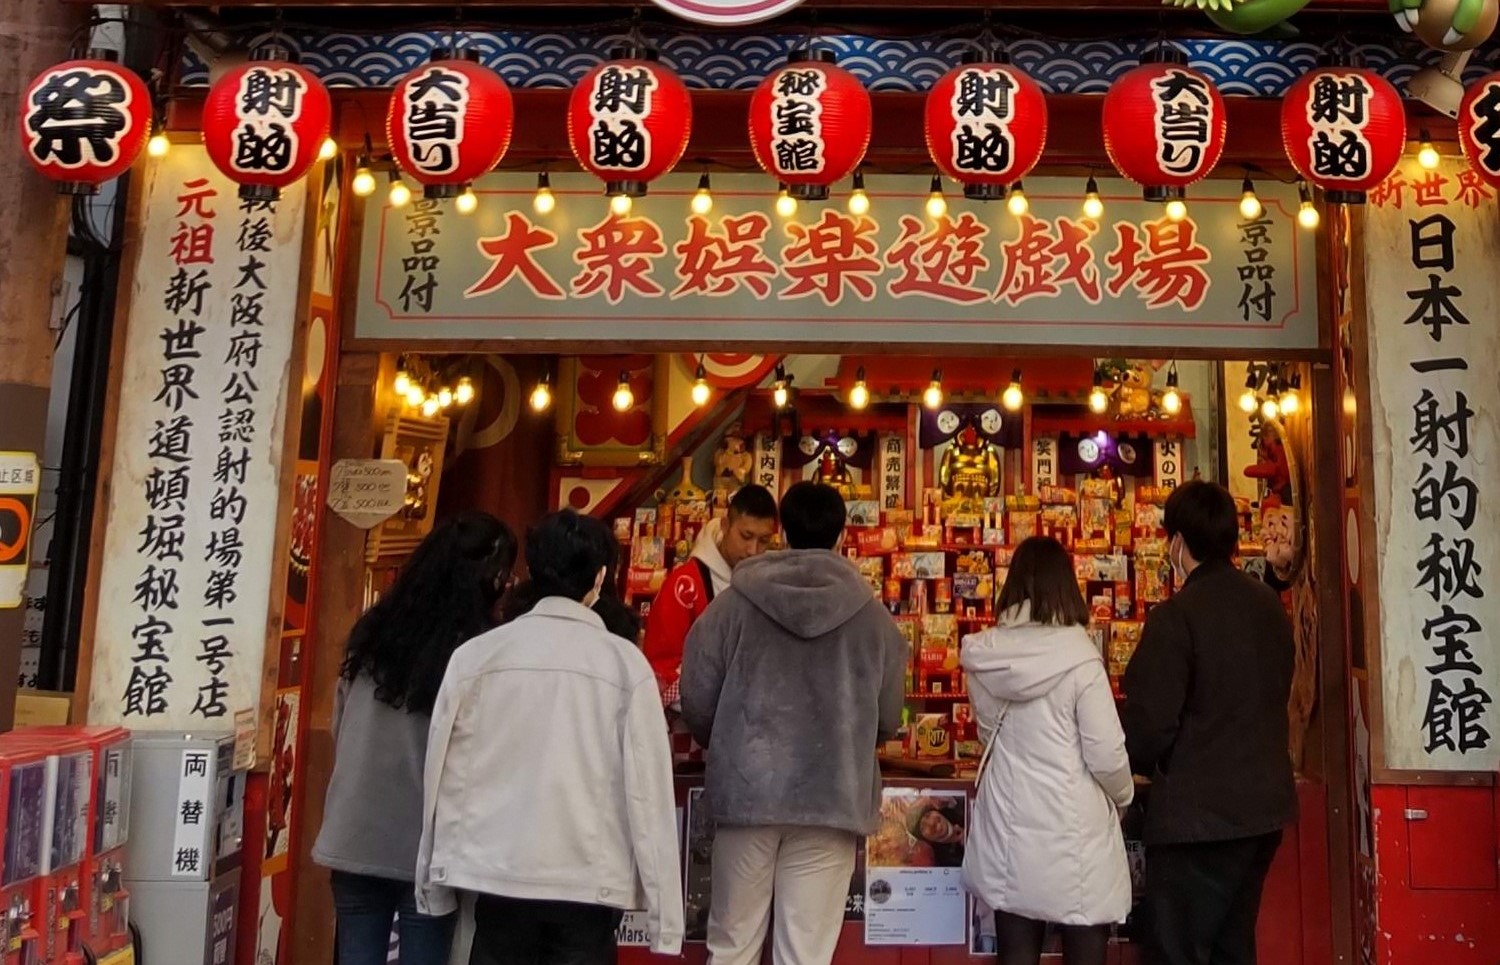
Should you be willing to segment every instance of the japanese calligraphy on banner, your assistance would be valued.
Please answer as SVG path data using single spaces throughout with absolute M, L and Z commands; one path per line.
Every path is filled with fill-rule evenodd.
M 907 447 L 905 434 L 887 433 L 879 437 L 878 448 L 879 471 L 878 476 L 882 509 L 900 509 L 906 507 Z
M 1183 451 L 1181 438 L 1157 438 L 1153 443 L 1154 451 L 1154 483 L 1159 488 L 1176 488 L 1184 482 Z
M 557 208 L 546 217 L 533 212 L 534 176 L 501 172 L 478 182 L 479 210 L 466 217 L 435 201 L 394 209 L 374 200 L 366 202 L 355 337 L 366 339 L 645 339 L 663 341 L 1129 345 L 1134 347 L 1278 349 L 1318 346 L 1314 235 L 1296 227 L 1297 195 L 1294 186 L 1263 184 L 1264 217 L 1242 224 L 1237 182 L 1213 181 L 1196 188 L 1188 220 L 1174 224 L 1123 181 L 1102 184 L 1107 214 L 1098 222 L 1082 216 L 1077 182 L 1043 179 L 1027 183 L 1032 211 L 1018 219 L 999 206 L 951 198 L 947 216 L 925 217 L 926 177 L 868 177 L 874 207 L 867 216 L 848 215 L 841 203 L 804 204 L 791 220 L 774 215 L 766 179 L 751 174 L 716 178 L 713 213 L 693 216 L 687 204 L 698 184 L 693 175 L 666 175 L 624 218 L 611 213 L 593 180 L 583 175 L 553 175 Z
M 259 708 L 280 484 L 284 425 L 303 233 L 304 185 L 294 184 L 275 202 L 241 202 L 234 185 L 215 170 L 202 150 L 180 145 L 148 169 L 140 253 L 131 294 L 111 483 L 89 712 L 89 721 L 149 729 L 230 729 L 236 712 Z
M 755 464 L 752 476 L 754 482 L 766 489 L 779 501 L 780 493 L 781 449 L 780 440 L 769 432 L 757 433 L 755 440 Z
M 1036 436 L 1033 440 L 1032 467 L 1032 487 L 1052 486 L 1057 484 L 1058 474 L 1058 441 L 1056 437 L 1048 436 Z
M 1436 193 L 1424 204 L 1372 205 L 1366 220 L 1366 282 L 1368 293 L 1376 539 L 1380 608 L 1385 766 L 1392 769 L 1492 771 L 1500 764 L 1500 723 L 1495 702 L 1500 684 L 1500 503 L 1483 497 L 1500 462 L 1500 384 L 1495 381 L 1493 360 L 1500 356 L 1500 332 L 1493 323 L 1500 310 L 1500 282 L 1493 270 L 1500 253 L 1500 214 L 1493 199 L 1474 205 Z M 1434 173 L 1454 184 L 1460 180 L 1460 164 L 1450 161 Z M 1411 163 L 1396 176 L 1410 182 L 1428 177 Z

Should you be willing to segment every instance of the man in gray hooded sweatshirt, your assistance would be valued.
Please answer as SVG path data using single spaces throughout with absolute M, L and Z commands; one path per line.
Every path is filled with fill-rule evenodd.
M 851 562 L 838 554 L 845 523 L 845 501 L 829 486 L 805 482 L 790 487 L 780 505 L 780 521 L 788 549 L 747 560 L 734 570 L 730 589 L 717 597 L 689 633 L 680 685 L 683 716 L 707 754 L 706 793 L 718 826 L 713 855 L 712 902 L 707 940 L 711 965 L 752 965 L 759 962 L 775 903 L 774 961 L 779 965 L 827 965 L 836 948 L 858 840 L 878 827 L 880 784 L 875 750 L 900 724 L 908 650 L 901 633 Z

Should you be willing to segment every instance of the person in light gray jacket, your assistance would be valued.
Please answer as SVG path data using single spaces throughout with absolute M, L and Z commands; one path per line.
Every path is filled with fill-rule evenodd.
M 832 487 L 806 482 L 792 486 L 781 501 L 780 520 L 789 549 L 748 560 L 735 569 L 729 590 L 718 596 L 695 624 L 687 641 L 680 687 L 683 714 L 696 739 L 707 748 L 706 795 L 716 821 L 708 947 L 711 965 L 750 965 L 759 960 L 775 904 L 775 961 L 811 965 L 833 959 L 858 840 L 878 827 L 880 780 L 875 754 L 878 743 L 896 732 L 900 723 L 908 648 L 896 625 L 851 562 L 838 554 L 845 521 L 845 502 Z
M 465 641 L 494 627 L 496 602 L 509 583 L 517 552 L 517 538 L 503 522 L 487 514 L 469 512 L 438 524 L 413 554 L 395 583 L 360 619 L 351 632 L 336 697 L 334 723 L 335 761 L 313 859 L 330 870 L 337 917 L 337 965 L 385 965 L 393 921 L 398 911 L 401 965 L 446 965 L 455 922 L 452 915 L 419 915 L 413 885 L 422 825 L 423 780 L 428 735 L 434 703 L 452 655 Z

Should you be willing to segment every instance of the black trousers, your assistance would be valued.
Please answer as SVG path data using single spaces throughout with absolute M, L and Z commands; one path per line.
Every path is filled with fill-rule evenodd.
M 995 913 L 998 956 L 998 965 L 1039 965 L 1044 947 L 1046 923 L 1001 911 Z M 1109 925 L 1093 926 L 1058 926 L 1062 939 L 1063 965 L 1102 965 L 1106 962 L 1110 931 Z
M 1264 882 L 1282 838 L 1281 831 L 1264 836 L 1203 844 L 1148 846 L 1146 857 L 1145 913 L 1147 926 L 1146 965 L 1255 965 L 1257 959 L 1255 933 Z
M 617 959 L 616 930 L 623 917 L 623 911 L 599 905 L 518 899 L 480 894 L 476 899 L 474 915 L 475 929 L 469 965 L 615 965 Z

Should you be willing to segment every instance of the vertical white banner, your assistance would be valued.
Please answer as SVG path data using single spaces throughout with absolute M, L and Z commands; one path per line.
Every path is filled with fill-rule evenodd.
M 780 500 L 781 450 L 780 440 L 766 432 L 758 433 L 755 439 L 755 462 L 752 477 L 755 482 L 770 491 L 773 497 Z
M 148 729 L 230 728 L 236 712 L 259 706 L 280 494 L 283 440 L 303 233 L 305 186 L 299 182 L 272 204 L 240 201 L 235 185 L 214 170 L 202 148 L 181 145 L 146 169 L 140 255 L 131 283 L 118 416 L 109 494 L 88 719 Z
M 1044 486 L 1053 486 L 1057 484 L 1058 470 L 1058 441 L 1056 437 L 1046 436 L 1038 436 L 1033 439 L 1032 464 L 1033 492 Z
M 1500 275 L 1500 209 L 1456 158 L 1436 170 L 1428 173 L 1410 162 L 1385 189 L 1372 195 L 1365 238 L 1376 553 L 1379 581 L 1385 766 L 1392 769 L 1494 771 L 1500 764 L 1500 723 L 1495 702 L 1500 683 L 1500 503 L 1482 494 L 1493 489 L 1500 460 L 1500 383 L 1495 376 L 1495 360 L 1500 357 Z
M 1155 487 L 1173 489 L 1184 483 L 1183 450 L 1181 439 L 1176 437 L 1156 438 L 1153 443 L 1153 466 Z
M 882 510 L 902 509 L 906 507 L 907 443 L 905 436 L 897 432 L 879 436 L 877 458 L 879 464 L 876 471 L 881 506 Z
M 213 807 L 212 792 L 213 751 L 204 749 L 189 749 L 182 752 L 178 783 L 177 804 L 174 821 L 172 877 L 206 880 L 208 876 L 209 848 L 208 830 Z

